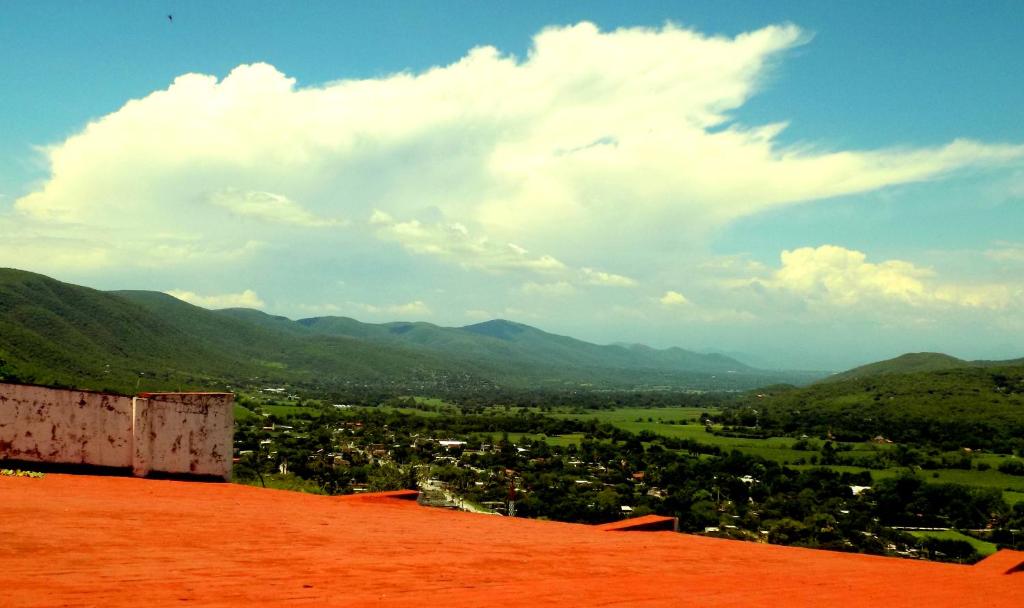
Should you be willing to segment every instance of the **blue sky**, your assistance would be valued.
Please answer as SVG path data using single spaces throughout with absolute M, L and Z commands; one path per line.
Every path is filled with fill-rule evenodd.
M 338 313 L 370 321 L 420 319 L 453 326 L 501 316 L 599 342 L 630 341 L 741 352 L 780 366 L 840 367 L 915 350 L 941 350 L 965 357 L 1019 357 L 1024 321 L 1024 81 L 1018 74 L 1024 55 L 1024 7 L 1019 2 L 843 3 L 688 2 L 523 4 L 409 3 L 351 6 L 338 3 L 168 2 L 5 3 L 0 31 L 0 216 L 0 263 L 96 287 L 163 289 L 205 306 L 248 305 L 295 317 Z

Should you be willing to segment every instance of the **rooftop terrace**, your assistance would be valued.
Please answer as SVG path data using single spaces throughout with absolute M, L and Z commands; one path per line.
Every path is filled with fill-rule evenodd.
M 669 532 L 621 532 L 580 525 L 499 517 L 426 508 L 394 495 L 324 497 L 227 484 L 51 474 L 41 479 L 0 477 L 0 595 L 4 606 L 94 605 L 99 606 L 176 605 L 233 606 L 246 605 L 643 606 L 1024 606 L 1024 572 L 1005 574 L 1024 561 L 1024 553 L 1002 551 L 974 567 L 821 551 L 708 538 Z

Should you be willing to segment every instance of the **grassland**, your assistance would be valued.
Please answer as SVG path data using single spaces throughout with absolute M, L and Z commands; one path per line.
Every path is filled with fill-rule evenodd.
M 528 440 L 533 441 L 543 440 L 550 445 L 563 447 L 570 445 L 579 445 L 585 435 L 579 433 L 547 436 L 539 434 L 527 433 L 514 433 L 508 433 L 508 440 L 513 443 L 522 443 Z M 502 438 L 504 434 L 499 432 L 489 434 L 493 442 Z
M 285 418 L 297 415 L 308 415 L 312 417 L 319 417 L 320 413 L 319 409 L 315 407 L 295 405 L 267 404 L 260 407 L 266 413 L 274 415 L 280 418 Z
M 692 407 L 670 407 L 666 408 L 629 408 L 581 412 L 555 412 L 550 416 L 583 420 L 595 419 L 635 433 L 646 431 L 666 437 L 691 440 L 729 450 L 735 449 L 748 454 L 755 455 L 781 463 L 793 463 L 807 458 L 816 453 L 793 448 L 798 439 L 786 437 L 773 437 L 764 439 L 726 436 L 710 432 L 699 421 L 702 413 L 714 414 L 714 410 Z M 849 448 L 846 454 L 857 456 L 870 456 L 887 447 L 859 443 L 855 444 L 837 444 Z M 720 430 L 720 426 L 711 428 Z
M 734 449 L 798 468 L 808 469 L 820 465 L 794 464 L 806 460 L 819 452 L 794 449 L 797 439 L 786 437 L 755 438 L 733 437 L 712 433 L 699 423 L 702 412 L 715 413 L 702 408 L 686 407 L 671 408 L 629 408 L 580 412 L 567 411 L 551 413 L 550 416 L 583 420 L 596 419 L 636 433 L 647 431 L 667 437 L 689 439 L 728 450 Z M 1002 490 L 1004 498 L 1009 505 L 1024 501 L 1024 477 L 1005 474 L 995 469 L 1009 456 L 984 453 L 973 455 L 975 464 L 988 464 L 990 470 L 941 469 L 931 470 L 913 469 L 916 474 L 929 483 L 951 483 Z M 833 442 L 838 448 L 843 449 L 842 455 L 857 457 L 874 456 L 881 451 L 895 449 L 894 444 L 851 443 Z M 896 477 L 911 470 L 905 467 L 893 467 L 882 469 L 871 469 L 853 466 L 836 465 L 828 467 L 836 471 L 857 472 L 868 471 L 874 480 Z M 820 446 L 824 441 L 819 438 L 810 440 Z
M 933 538 L 945 540 L 959 540 L 967 542 L 972 545 L 979 555 L 983 556 L 987 556 L 996 552 L 997 548 L 995 544 L 974 538 L 968 535 L 952 530 L 946 531 L 912 531 L 909 533 L 918 538 Z
M 236 420 L 246 420 L 256 415 L 250 410 L 243 406 L 236 403 L 233 408 L 234 418 Z
M 1024 492 L 1012 491 L 1004 491 L 1003 493 L 1004 499 L 1007 503 L 1012 505 L 1018 503 L 1024 503 Z

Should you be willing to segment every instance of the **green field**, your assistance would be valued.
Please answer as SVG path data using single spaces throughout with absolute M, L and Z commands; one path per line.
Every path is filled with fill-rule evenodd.
M 792 463 L 800 459 L 808 459 L 817 452 L 796 450 L 792 446 L 798 440 L 787 437 L 773 437 L 764 439 L 722 436 L 711 433 L 698 422 L 702 413 L 715 414 L 714 410 L 691 407 L 670 407 L 666 408 L 631 408 L 589 411 L 585 413 L 559 412 L 548 414 L 555 417 L 583 420 L 595 419 L 635 433 L 646 431 L 672 438 L 687 439 L 729 450 L 735 449 L 744 453 L 758 456 L 781 463 Z M 852 449 L 843 453 L 857 456 L 867 456 L 887 447 L 864 444 L 844 444 Z M 684 421 L 688 424 L 678 424 Z
M 547 415 L 559 418 L 570 418 L 584 420 L 593 419 L 614 424 L 628 430 L 634 430 L 626 425 L 669 423 L 675 421 L 698 422 L 702 413 L 707 412 L 712 414 L 716 411 L 705 408 L 687 407 L 666 407 L 662 408 L 630 408 L 566 412 L 552 412 Z
M 441 412 L 427 411 L 414 408 L 404 407 L 381 406 L 358 408 L 362 410 L 397 413 L 430 418 L 435 418 L 448 415 L 446 412 Z
M 910 531 L 909 533 L 918 538 L 933 538 L 945 540 L 960 540 L 965 541 L 972 545 L 979 555 L 983 556 L 987 556 L 996 552 L 997 548 L 995 544 L 977 539 L 954 530 L 946 531 Z
M 236 403 L 235 402 L 233 410 L 234 420 L 246 420 L 257 415 L 252 412 L 252 411 Z
M 915 474 L 923 480 L 932 483 L 952 483 L 976 487 L 1000 489 L 1004 491 L 1004 500 L 1011 505 L 1017 502 L 1024 501 L 1024 477 L 1011 476 L 995 471 L 985 471 L 949 469 L 924 470 L 915 468 Z M 901 467 L 896 467 L 884 469 L 869 469 L 852 466 L 830 466 L 826 468 L 841 472 L 857 473 L 866 471 L 870 473 L 873 479 L 877 481 L 883 479 L 897 477 L 906 473 L 908 469 Z M 814 465 L 797 465 L 792 468 L 803 470 L 814 468 L 821 468 Z
M 708 431 L 698 420 L 703 412 L 716 413 L 707 409 L 690 407 L 666 408 L 629 408 L 580 412 L 554 412 L 550 416 L 583 420 L 596 419 L 635 433 L 647 431 L 667 437 L 692 440 L 726 450 L 735 449 L 747 454 L 758 456 L 800 469 L 814 468 L 819 465 L 793 463 L 801 459 L 807 460 L 820 452 L 794 449 L 793 445 L 798 440 L 787 437 L 772 437 L 763 439 L 721 436 Z M 977 487 L 1001 489 L 1004 493 L 1004 499 L 1009 505 L 1024 501 L 1024 477 L 1004 474 L 995 469 L 1009 456 L 987 453 L 974 455 L 974 462 L 988 464 L 991 468 L 985 471 L 956 469 L 914 470 L 923 480 L 933 483 L 953 483 Z M 837 447 L 850 448 L 841 453 L 846 456 L 867 457 L 897 447 L 892 444 L 849 443 L 833 442 Z M 908 470 L 903 466 L 884 469 L 869 469 L 853 466 L 829 466 L 833 470 L 851 472 L 869 471 L 875 480 L 899 476 Z M 820 446 L 825 441 L 813 437 L 812 442 Z M 677 424 L 684 420 L 688 424 Z
M 321 414 L 317 408 L 305 406 L 298 406 L 274 404 L 261 405 L 262 410 L 267 413 L 283 418 L 295 415 L 309 415 L 313 417 L 317 417 Z
M 533 441 L 543 440 L 550 445 L 563 447 L 570 445 L 579 445 L 585 435 L 579 433 L 560 435 L 545 436 L 540 434 L 511 432 L 507 434 L 508 440 L 514 444 L 519 444 L 528 440 Z M 500 440 L 504 434 L 500 432 L 490 433 L 491 440 L 496 441 Z
M 1003 494 L 1004 499 L 1008 504 L 1013 505 L 1017 503 L 1024 503 L 1024 492 L 1012 491 L 1004 491 Z
M 454 405 L 439 398 L 417 396 L 413 398 L 419 404 L 436 407 L 443 409 L 455 410 L 457 409 Z
M 953 483 L 1010 490 L 1024 493 L 1024 477 L 1005 474 L 995 470 L 980 471 L 974 470 L 948 469 L 940 469 L 935 471 L 921 471 L 919 474 L 926 478 L 930 478 L 945 483 Z M 933 473 L 938 473 L 938 478 L 933 477 Z

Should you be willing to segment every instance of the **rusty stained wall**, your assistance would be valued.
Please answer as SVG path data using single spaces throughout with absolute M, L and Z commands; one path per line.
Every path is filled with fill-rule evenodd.
M 165 394 L 144 394 L 134 399 L 134 421 L 135 435 L 133 461 L 134 475 L 143 476 L 155 471 L 166 473 L 212 476 L 230 479 L 233 432 L 233 394 L 169 393 Z
M 133 424 L 132 398 L 99 393 L 0 383 L 0 459 L 6 459 L 67 464 L 86 464 L 124 468 L 132 466 Z
M 230 478 L 233 434 L 233 395 L 224 393 L 165 393 L 143 394 L 136 398 L 92 392 L 0 383 L 0 460 L 18 460 L 65 464 L 80 464 L 131 469 L 137 475 L 143 476 L 152 473 L 190 474 Z

